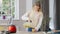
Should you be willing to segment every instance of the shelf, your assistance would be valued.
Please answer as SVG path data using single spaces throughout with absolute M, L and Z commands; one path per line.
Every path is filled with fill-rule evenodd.
M 0 20 L 9 20 L 10 18 L 10 16 L 6 16 L 5 18 L 7 19 L 3 19 L 3 16 L 0 16 Z

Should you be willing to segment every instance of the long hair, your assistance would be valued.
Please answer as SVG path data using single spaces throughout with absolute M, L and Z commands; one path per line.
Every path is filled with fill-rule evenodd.
M 40 1 L 38 1 L 34 3 L 33 6 L 34 8 L 34 6 L 38 6 L 40 10 L 38 11 L 42 11 L 41 5 Z

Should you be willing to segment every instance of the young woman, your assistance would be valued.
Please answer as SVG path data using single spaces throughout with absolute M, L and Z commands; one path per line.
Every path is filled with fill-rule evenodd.
M 28 21 L 29 22 L 30 20 L 31 24 L 31 27 L 35 28 L 34 29 L 34 31 L 39 31 L 40 28 L 42 23 L 43 15 L 40 2 L 35 2 L 37 3 L 33 4 L 32 10 L 31 10 L 27 12 L 22 16 L 22 20 Z

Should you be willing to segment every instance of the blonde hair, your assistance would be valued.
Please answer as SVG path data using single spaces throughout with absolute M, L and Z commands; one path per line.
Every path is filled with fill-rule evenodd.
M 41 5 L 40 1 L 38 1 L 34 3 L 33 6 L 34 8 L 34 6 L 38 6 L 40 10 L 39 11 L 41 10 L 42 12 Z
M 34 3 L 33 6 L 35 6 L 35 5 L 40 7 L 41 9 L 41 5 L 40 1 L 38 1 Z

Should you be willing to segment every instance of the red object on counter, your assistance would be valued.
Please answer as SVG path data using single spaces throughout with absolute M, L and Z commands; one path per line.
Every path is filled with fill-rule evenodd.
M 11 33 L 16 33 L 16 26 L 15 25 L 11 25 L 8 27 L 8 31 Z

